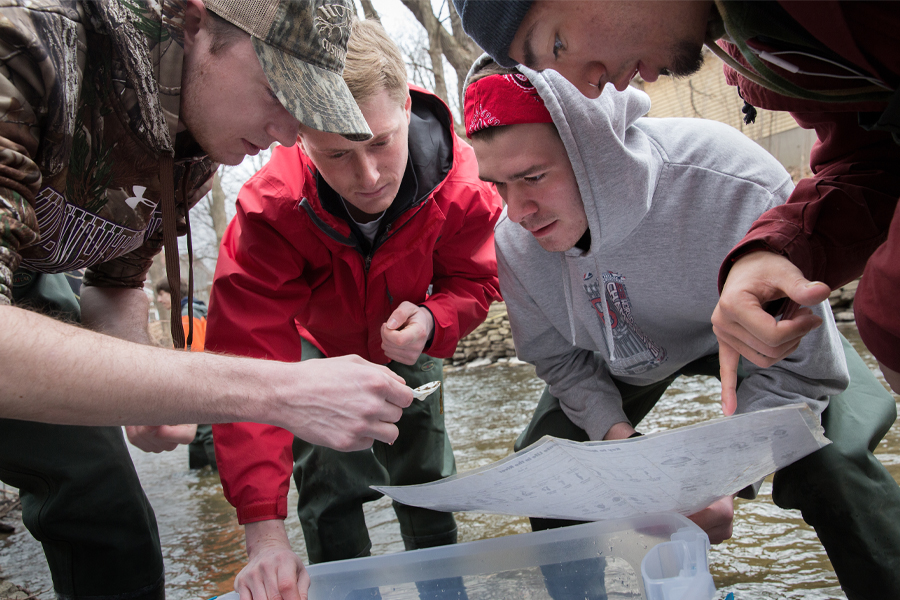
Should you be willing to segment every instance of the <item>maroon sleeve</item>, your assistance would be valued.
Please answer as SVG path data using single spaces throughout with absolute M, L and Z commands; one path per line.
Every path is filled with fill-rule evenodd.
M 767 211 L 753 225 L 745 237 L 726 257 L 719 274 L 720 291 L 734 261 L 751 251 L 763 249 L 785 256 L 801 269 L 807 279 L 824 282 L 834 289 L 858 277 L 862 272 L 868 258 L 885 240 L 900 191 L 900 148 L 886 132 L 867 132 L 858 125 L 856 113 L 791 113 L 799 124 L 806 129 L 815 129 L 818 139 L 809 158 L 813 176 L 800 181 L 786 204 Z
M 877 249 L 868 262 L 854 300 L 854 309 L 857 325 L 862 339 L 866 346 L 878 360 L 894 371 L 900 372 L 900 241 L 900 207 L 895 211 L 887 241 Z

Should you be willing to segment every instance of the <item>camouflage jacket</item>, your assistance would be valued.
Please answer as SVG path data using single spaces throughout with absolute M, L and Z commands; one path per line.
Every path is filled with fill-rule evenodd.
M 183 55 L 183 0 L 0 0 L 0 303 L 10 303 L 13 273 L 20 267 L 42 272 L 62 272 L 86 267 L 85 284 L 112 287 L 141 287 L 154 255 L 162 248 L 159 160 L 163 153 L 175 156 L 176 199 L 186 190 L 189 197 L 212 175 L 215 167 L 185 133 L 177 137 Z M 175 152 L 178 146 L 197 150 Z

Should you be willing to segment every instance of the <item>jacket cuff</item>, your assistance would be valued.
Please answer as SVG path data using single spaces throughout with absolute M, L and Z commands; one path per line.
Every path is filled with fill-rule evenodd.
M 602 404 L 595 405 L 594 410 L 584 412 L 577 422 L 570 414 L 569 418 L 577 425 L 586 431 L 591 441 L 601 441 L 612 426 L 619 422 L 624 422 L 631 423 L 620 406 L 614 407 L 607 406 Z M 568 413 L 561 401 L 564 412 Z
M 425 305 L 423 304 L 419 306 L 428 311 L 432 318 L 433 327 L 431 332 L 429 336 L 423 349 L 423 353 L 428 350 L 429 350 L 433 343 L 438 327 L 438 323 L 434 316 L 434 313 Z
M 453 329 L 441 326 L 439 321 L 443 314 L 441 311 L 441 306 L 436 303 L 427 300 L 419 305 L 430 312 L 434 322 L 434 326 L 429 341 L 424 348 L 423 352 L 435 358 L 448 358 L 452 356 L 460 339 L 454 339 L 452 334 L 456 333 Z M 447 347 L 452 344 L 452 347 Z
M 287 516 L 287 496 L 280 496 L 273 502 L 266 502 L 256 503 L 245 506 L 237 507 L 237 515 L 239 524 L 244 525 L 250 523 L 268 520 L 279 519 L 285 520 Z

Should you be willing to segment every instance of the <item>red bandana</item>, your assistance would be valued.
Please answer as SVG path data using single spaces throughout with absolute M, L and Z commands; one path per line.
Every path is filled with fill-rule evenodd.
M 489 127 L 528 123 L 552 123 L 552 117 L 531 82 L 522 74 L 489 75 L 468 86 L 465 94 L 464 111 L 467 137 L 471 137 L 473 133 Z

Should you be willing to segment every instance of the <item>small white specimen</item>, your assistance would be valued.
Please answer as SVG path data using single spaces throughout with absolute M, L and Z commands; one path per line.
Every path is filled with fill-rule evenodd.
M 441 381 L 434 381 L 423 385 L 413 390 L 414 397 L 419 400 L 424 400 L 441 386 Z

